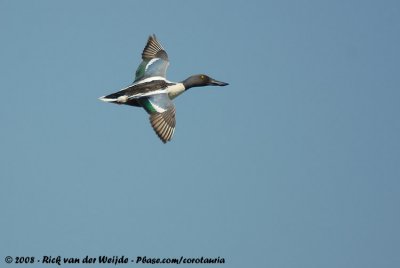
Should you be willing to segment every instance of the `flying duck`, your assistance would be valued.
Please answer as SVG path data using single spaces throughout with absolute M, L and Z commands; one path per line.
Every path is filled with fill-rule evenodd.
M 194 87 L 211 86 L 225 86 L 229 83 L 218 81 L 204 74 L 193 75 L 181 82 L 171 82 L 166 79 L 166 72 L 169 64 L 168 55 L 154 34 L 149 37 L 146 45 L 142 53 L 142 61 L 136 71 L 133 84 L 119 91 L 99 98 L 100 100 L 112 103 L 129 105 L 139 107 L 143 107 L 150 116 L 150 122 L 154 130 L 163 143 L 165 143 L 171 140 L 175 129 L 175 107 L 172 100 L 190 88 Z

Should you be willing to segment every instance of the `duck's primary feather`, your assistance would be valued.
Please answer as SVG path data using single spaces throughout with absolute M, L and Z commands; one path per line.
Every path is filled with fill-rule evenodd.
M 155 112 L 150 114 L 150 122 L 154 130 L 160 139 L 165 143 L 171 140 L 172 137 L 174 133 L 175 127 L 175 107 L 173 106 L 167 110 L 161 113 Z

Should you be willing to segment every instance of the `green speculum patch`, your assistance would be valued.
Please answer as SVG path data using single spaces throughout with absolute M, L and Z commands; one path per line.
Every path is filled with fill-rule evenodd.
M 139 66 L 136 71 L 135 76 L 135 81 L 139 80 L 143 77 L 145 73 L 145 69 L 147 64 L 147 62 L 143 61 Z
M 146 98 L 142 98 L 138 100 L 139 102 L 142 106 L 148 113 L 152 113 L 156 112 L 155 108 L 152 105 L 150 101 Z

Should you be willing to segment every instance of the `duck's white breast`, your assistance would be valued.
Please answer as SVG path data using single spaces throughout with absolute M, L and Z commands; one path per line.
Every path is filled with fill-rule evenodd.
M 171 100 L 175 98 L 181 94 L 185 91 L 185 87 L 184 87 L 183 83 L 176 83 L 176 84 L 169 86 L 166 89 Z

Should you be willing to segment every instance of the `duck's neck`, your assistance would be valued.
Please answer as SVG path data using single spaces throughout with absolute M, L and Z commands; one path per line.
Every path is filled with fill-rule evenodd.
M 184 86 L 186 91 L 187 89 L 188 91 L 188 89 L 193 87 L 197 87 L 202 86 L 199 83 L 198 79 L 194 79 L 196 78 L 193 76 L 190 77 L 181 82 Z

